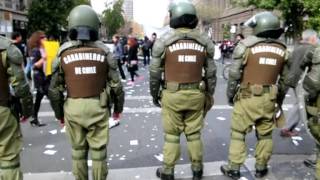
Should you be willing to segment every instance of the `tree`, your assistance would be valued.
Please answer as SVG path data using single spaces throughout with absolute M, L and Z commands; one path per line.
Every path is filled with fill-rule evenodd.
M 319 19 L 320 11 L 320 1 L 308 0 L 233 0 L 234 3 L 240 4 L 244 6 L 253 5 L 257 7 L 257 8 L 271 10 L 276 10 L 280 11 L 287 27 L 288 27 L 287 36 L 298 37 L 304 29 L 308 27 L 313 28 L 318 31 L 320 27 L 320 17 Z M 305 24 L 306 17 L 309 17 Z
M 120 0 L 116 1 L 112 8 L 109 8 L 102 12 L 102 22 L 106 28 L 107 34 L 107 35 L 109 38 L 116 34 L 119 29 L 123 26 L 125 25 L 125 20 L 122 13 L 123 12 L 122 10 L 123 0 Z
M 29 35 L 34 32 L 38 30 L 44 31 L 48 34 L 59 37 L 62 27 L 67 27 L 67 18 L 69 13 L 74 6 L 81 4 L 90 4 L 88 0 L 33 0 L 30 7 L 28 11 L 28 33 Z

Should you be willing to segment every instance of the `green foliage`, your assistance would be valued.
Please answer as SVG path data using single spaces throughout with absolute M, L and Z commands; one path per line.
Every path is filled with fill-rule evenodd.
M 230 28 L 231 30 L 231 25 L 230 24 L 227 24 L 223 25 L 223 38 L 226 39 L 230 39 L 231 37 Z
M 109 38 L 116 34 L 119 29 L 123 26 L 125 25 L 125 20 L 122 13 L 123 12 L 122 10 L 123 0 L 118 0 L 113 6 L 112 8 L 109 8 L 104 11 L 103 10 L 102 18 L 102 22 L 106 28 L 107 34 L 107 35 Z
M 90 4 L 88 0 L 33 0 L 30 7 L 28 11 L 28 33 L 29 35 L 33 33 L 35 31 L 40 30 L 44 31 L 48 34 L 56 36 L 60 36 L 60 31 L 62 27 L 66 27 L 67 23 L 67 18 L 69 13 L 71 9 L 77 5 L 82 4 Z
M 313 28 L 316 30 L 320 30 L 320 18 L 319 20 L 320 12 L 320 1 L 310 0 L 233 0 L 233 2 L 244 6 L 253 5 L 260 9 L 275 10 L 279 10 L 282 14 L 282 18 L 284 19 L 285 23 L 289 28 L 286 35 L 296 37 L 300 35 L 304 28 Z M 308 20 L 304 24 L 304 17 L 309 16 Z

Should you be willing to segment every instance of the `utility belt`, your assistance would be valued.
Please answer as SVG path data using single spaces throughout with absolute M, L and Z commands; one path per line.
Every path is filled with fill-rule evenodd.
M 273 85 L 260 85 L 256 84 L 252 85 L 248 84 L 241 84 L 238 93 L 240 98 L 249 98 L 255 96 L 261 96 L 266 93 L 270 93 L 272 95 L 271 97 L 272 99 L 276 99 L 277 97 L 277 86 Z
M 206 89 L 206 87 L 204 81 L 200 81 L 202 82 L 190 83 L 185 83 L 169 82 L 165 82 L 164 87 L 164 89 L 171 91 L 188 90 L 194 90 L 199 89 L 199 90 L 204 92 Z

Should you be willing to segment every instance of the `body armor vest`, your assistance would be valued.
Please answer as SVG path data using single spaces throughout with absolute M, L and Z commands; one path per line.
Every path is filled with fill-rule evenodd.
M 8 106 L 9 98 L 10 97 L 9 90 L 9 86 L 7 72 L 5 66 L 4 68 L 2 53 L 1 51 L 0 56 L 0 106 Z
M 251 84 L 268 85 L 272 85 L 277 83 L 278 77 L 282 70 L 285 62 L 285 54 L 286 48 L 282 45 L 278 43 L 266 43 L 262 42 L 264 43 L 259 43 L 249 49 L 249 52 L 247 57 L 247 61 L 245 66 L 243 72 L 242 84 Z
M 193 40 L 179 40 L 171 45 L 167 48 L 165 55 L 165 80 L 168 82 L 187 83 L 191 83 L 200 82 L 202 79 L 202 71 L 206 54 L 205 47 Z
M 75 98 L 82 98 L 93 97 L 97 96 L 102 92 L 106 85 L 108 69 L 106 56 L 105 52 L 101 49 L 98 48 L 84 47 L 68 50 L 62 53 L 61 58 L 61 65 L 65 75 L 66 89 L 67 89 L 68 97 Z

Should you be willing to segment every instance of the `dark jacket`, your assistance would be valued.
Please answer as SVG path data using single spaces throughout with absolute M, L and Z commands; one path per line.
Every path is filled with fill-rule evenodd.
M 304 42 L 300 43 L 294 48 L 294 49 L 289 59 L 289 65 L 290 69 L 289 70 L 288 79 L 286 80 L 286 84 L 291 87 L 294 88 L 298 85 L 297 84 L 301 77 L 304 71 L 305 70 L 301 68 L 301 66 L 303 63 L 304 62 L 311 62 L 307 59 L 312 59 L 314 49 L 316 47 L 308 43 L 302 43 Z

